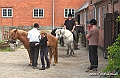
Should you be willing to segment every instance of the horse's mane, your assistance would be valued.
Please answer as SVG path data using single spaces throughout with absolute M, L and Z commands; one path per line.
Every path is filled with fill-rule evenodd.
M 17 30 L 20 35 L 27 35 L 29 33 L 27 31 L 21 30 Z

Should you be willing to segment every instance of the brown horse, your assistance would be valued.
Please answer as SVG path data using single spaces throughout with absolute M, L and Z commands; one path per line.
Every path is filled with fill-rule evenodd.
M 32 63 L 32 61 L 30 57 L 30 46 L 29 39 L 27 37 L 27 33 L 29 33 L 23 30 L 14 29 L 10 31 L 10 39 L 14 40 L 18 39 L 22 42 L 24 46 L 27 50 L 29 55 L 30 60 L 30 64 L 29 65 L 33 64 Z M 58 39 L 52 35 L 51 34 L 47 34 L 48 42 L 49 49 L 50 59 L 50 64 L 52 60 L 52 55 L 54 55 L 54 64 L 58 63 Z

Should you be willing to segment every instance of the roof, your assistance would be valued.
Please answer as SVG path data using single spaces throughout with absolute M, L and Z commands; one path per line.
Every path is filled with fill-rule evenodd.
M 104 0 L 97 0 L 94 4 L 94 5 L 102 1 Z
M 86 2 L 85 4 L 76 11 L 76 13 L 87 8 L 89 6 L 89 2 Z

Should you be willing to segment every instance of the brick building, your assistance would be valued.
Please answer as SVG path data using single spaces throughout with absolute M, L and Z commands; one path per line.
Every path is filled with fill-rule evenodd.
M 73 14 L 73 18 L 75 18 L 75 11 L 87 0 L 73 0 L 75 1 L 71 0 L 0 0 L 0 26 L 31 26 L 36 22 L 40 24 L 40 26 L 42 26 L 46 28 L 50 28 L 49 29 L 53 28 L 53 24 L 55 26 L 62 26 L 62 25 L 64 21 L 67 17 L 68 12 Z
M 88 0 L 86 1 L 90 4 L 88 5 L 83 4 L 85 5 L 83 6 L 79 9 L 78 9 L 77 13 L 80 17 L 81 18 L 80 20 L 80 24 L 85 24 L 86 21 L 92 19 L 96 19 L 98 23 L 97 24 L 97 25 L 99 29 L 100 34 L 99 39 L 99 49 L 100 47 L 103 51 L 105 58 L 107 54 L 107 47 L 111 45 L 115 40 L 117 37 L 117 36 L 120 32 L 120 23 L 116 21 L 116 19 L 118 16 L 119 14 L 120 16 L 120 0 Z M 81 20 L 81 19 L 85 19 L 86 20 Z M 87 31 L 87 27 L 85 27 L 86 29 Z M 84 14 L 84 18 L 83 16 Z M 84 9 L 81 9 L 82 8 Z
M 37 23 L 41 26 L 40 29 L 54 29 L 55 27 L 59 27 L 63 25 L 64 21 L 67 17 L 68 14 L 70 13 L 74 14 L 73 15 L 74 20 L 76 16 L 75 13 L 75 11 L 87 0 L 73 0 L 75 1 L 71 0 L 0 0 L 0 33 L 3 33 L 1 34 L 0 35 L 0 40 L 6 39 L 8 37 L 10 28 L 8 27 L 14 28 L 18 28 L 29 29 L 34 25 L 32 24 Z M 7 35 L 6 33 L 7 31 Z

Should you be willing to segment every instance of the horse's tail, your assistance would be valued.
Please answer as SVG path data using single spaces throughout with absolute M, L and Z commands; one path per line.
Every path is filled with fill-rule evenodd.
M 58 38 L 56 41 L 55 53 L 56 51 L 56 58 L 55 56 L 56 60 L 56 63 L 58 63 Z

